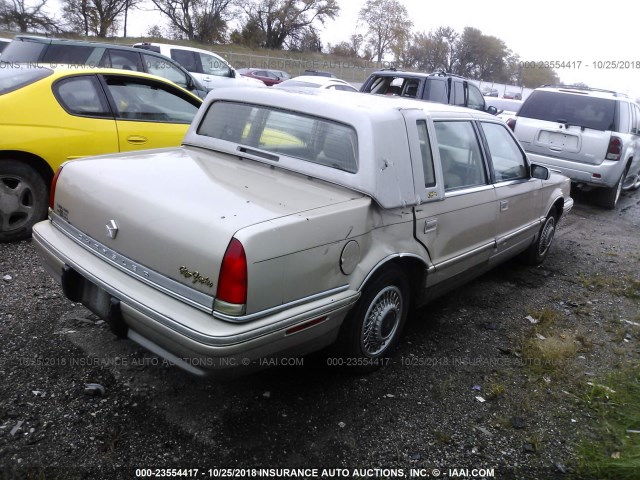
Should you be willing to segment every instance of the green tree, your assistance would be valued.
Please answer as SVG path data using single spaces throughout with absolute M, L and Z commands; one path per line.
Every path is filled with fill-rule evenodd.
M 381 62 L 384 56 L 387 52 L 391 51 L 394 44 L 399 44 L 406 41 L 414 24 L 409 18 L 407 10 L 398 0 L 368 0 L 359 13 L 359 20 L 365 24 L 367 29 L 365 36 L 367 43 L 378 62 Z M 395 52 L 396 57 L 400 55 L 400 51 L 396 45 Z
M 40 0 L 31 7 L 26 0 L 0 0 L 0 25 L 12 30 L 17 30 L 21 32 L 36 31 L 54 32 L 58 30 L 57 24 L 56 20 L 48 15 L 45 11 L 48 0 Z
M 441 27 L 430 33 L 421 32 L 414 35 L 407 49 L 407 54 L 410 64 L 415 68 L 421 71 L 430 72 L 441 70 L 452 72 L 456 58 L 455 52 L 458 36 L 452 28 L 448 27 Z
M 466 77 L 488 81 L 497 81 L 504 80 L 506 65 L 506 60 L 510 53 L 507 48 L 504 42 L 496 37 L 484 35 L 480 30 L 470 27 L 466 27 L 460 37 L 457 47 L 457 52 L 456 73 Z
M 326 20 L 335 18 L 339 11 L 337 0 L 248 0 L 244 7 L 246 18 L 245 22 L 240 31 L 234 34 L 234 38 L 241 39 L 245 44 L 273 49 L 281 49 L 285 46 L 296 48 L 304 38 L 311 38 L 317 35 L 316 26 L 319 22 L 322 26 Z
M 238 0 L 151 0 L 155 6 L 169 21 L 170 28 L 175 37 L 196 40 L 205 43 L 220 43 L 226 41 L 228 22 L 235 11 L 235 7 L 239 4 Z
M 74 31 L 87 35 L 94 35 L 103 38 L 117 33 L 119 17 L 136 2 L 129 0 L 64 0 L 63 7 L 67 26 Z
M 549 68 L 537 65 L 537 62 L 524 62 L 525 65 L 531 64 L 533 66 L 525 68 L 526 67 L 520 68 L 520 85 L 529 88 L 536 88 L 546 84 L 559 84 L 559 78 L 555 71 Z

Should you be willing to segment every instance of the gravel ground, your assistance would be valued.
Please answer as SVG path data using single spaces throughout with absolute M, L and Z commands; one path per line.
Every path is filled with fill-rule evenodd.
M 595 420 L 577 399 L 587 383 L 639 356 L 638 264 L 640 259 L 640 193 L 624 194 L 616 211 L 604 211 L 578 197 L 574 211 L 560 226 L 552 252 L 543 266 L 534 269 L 513 261 L 412 314 L 403 342 L 390 366 L 362 377 L 328 364 L 320 354 L 238 379 L 224 381 L 195 378 L 161 361 L 128 340 L 117 340 L 99 319 L 79 305 L 69 302 L 43 269 L 29 241 L 0 247 L 0 478 L 142 478 L 135 469 L 200 469 L 182 473 L 195 478 L 281 476 L 288 472 L 244 472 L 213 469 L 319 469 L 305 472 L 307 478 L 357 476 L 368 478 L 434 477 L 437 469 L 441 477 L 551 479 L 576 477 L 576 448 L 581 439 L 595 435 Z

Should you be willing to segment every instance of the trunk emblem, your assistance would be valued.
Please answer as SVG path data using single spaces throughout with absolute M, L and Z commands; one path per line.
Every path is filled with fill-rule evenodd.
M 118 231 L 118 227 L 115 221 L 115 220 L 112 219 L 107 225 L 105 225 L 107 236 L 112 239 L 115 239 L 117 235 Z

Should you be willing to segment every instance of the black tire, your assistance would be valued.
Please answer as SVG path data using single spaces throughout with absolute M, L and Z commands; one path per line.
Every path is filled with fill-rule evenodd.
M 542 226 L 536 240 L 525 253 L 525 260 L 530 265 L 539 265 L 543 263 L 547 256 L 554 239 L 556 227 L 558 219 L 558 215 L 555 205 L 549 212 Z
M 390 356 L 397 347 L 406 322 L 409 308 L 409 284 L 401 269 L 394 265 L 388 265 L 371 279 L 365 287 L 361 296 L 353 309 L 348 315 L 342 327 L 338 343 L 338 355 L 343 359 L 342 363 L 355 371 L 364 373 L 376 370 L 388 363 Z
M 0 160 L 0 243 L 6 243 L 21 240 L 30 237 L 33 225 L 37 222 L 46 218 L 48 203 L 48 189 L 43 179 L 33 168 L 26 164 L 15 160 Z
M 601 189 L 600 195 L 598 201 L 599 204 L 603 207 L 611 210 L 615 209 L 621 194 L 622 190 L 622 186 L 627 174 L 627 169 L 625 169 L 618 181 L 613 187 L 609 188 Z

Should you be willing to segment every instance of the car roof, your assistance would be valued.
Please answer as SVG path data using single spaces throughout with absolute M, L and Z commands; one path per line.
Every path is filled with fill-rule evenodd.
M 545 91 L 578 95 L 586 95 L 599 98 L 612 99 L 612 98 L 621 99 L 625 99 L 629 101 L 632 101 L 626 94 L 610 90 L 577 86 L 573 85 L 545 85 L 534 90 L 539 91 Z
M 381 76 L 404 77 L 420 78 L 435 77 L 453 77 L 462 79 L 467 80 L 467 78 L 459 75 L 441 71 L 433 72 L 429 73 L 419 72 L 413 72 L 391 69 L 385 69 L 376 71 L 371 74 L 373 76 Z
M 196 52 L 205 53 L 216 57 L 222 60 L 227 63 L 221 56 L 209 50 L 191 47 L 181 45 L 177 44 L 172 44 L 153 42 L 143 42 L 139 43 L 135 43 L 139 47 L 131 47 L 137 49 L 135 50 L 139 50 L 141 45 L 145 45 L 161 47 L 166 47 L 179 49 Z
M 350 85 L 349 83 L 341 79 L 337 78 L 320 76 L 306 75 L 302 75 L 286 80 L 289 81 L 298 81 L 310 83 L 322 86 L 335 85 Z M 281 85 L 287 82 L 286 81 L 279 84 Z
M 426 112 L 431 116 L 438 117 L 475 118 L 490 120 L 500 124 L 500 121 L 494 115 L 467 108 L 432 102 L 427 102 L 413 98 L 365 94 L 358 92 L 326 90 L 320 89 L 302 89 L 272 88 L 266 89 L 253 88 L 225 89 L 224 95 L 226 99 L 272 106 L 283 109 L 318 114 L 325 111 L 328 118 L 335 116 L 335 111 L 346 110 L 360 114 L 385 116 L 390 112 L 405 109 L 418 109 Z M 216 95 L 209 95 L 209 101 L 215 101 Z M 285 85 L 285 81 L 277 86 Z
M 53 80 L 75 75 L 92 74 L 102 74 L 135 77 L 146 79 L 151 79 L 168 85 L 177 88 L 192 97 L 202 101 L 202 99 L 176 84 L 164 78 L 143 72 L 128 70 L 110 68 L 94 67 L 80 67 L 71 65 L 59 64 L 53 66 L 49 64 L 40 64 L 34 65 L 30 63 L 18 64 L 12 65 L 12 70 L 18 68 L 22 70 L 35 70 L 48 69 L 54 72 L 46 78 Z

